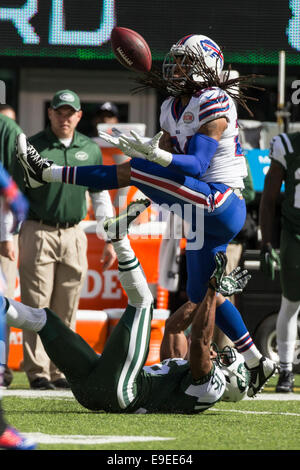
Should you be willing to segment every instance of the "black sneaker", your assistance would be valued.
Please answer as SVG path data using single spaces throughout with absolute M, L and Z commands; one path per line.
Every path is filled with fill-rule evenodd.
M 284 370 L 280 372 L 278 382 L 275 390 L 277 394 L 278 393 L 288 393 L 293 392 L 294 376 L 293 371 Z
M 22 167 L 24 172 L 25 182 L 27 187 L 34 189 L 44 185 L 45 181 L 43 180 L 42 175 L 43 171 L 51 166 L 53 163 L 52 161 L 42 158 L 35 148 L 30 144 L 26 138 L 25 134 L 22 133 L 17 136 L 16 147 L 17 157 Z
M 278 365 L 267 357 L 261 357 L 259 365 L 253 368 L 248 368 L 246 364 L 246 368 L 250 371 L 251 379 L 249 387 L 247 394 L 250 397 L 254 397 L 257 393 L 261 392 L 268 381 L 278 370 Z
M 55 386 L 49 381 L 45 378 L 43 377 L 39 377 L 41 378 L 37 378 L 30 382 L 30 388 L 34 390 L 55 390 Z
M 70 386 L 67 380 L 63 378 L 61 378 L 56 380 L 51 382 L 51 383 L 55 388 L 56 390 L 57 388 L 64 389 L 70 389 Z

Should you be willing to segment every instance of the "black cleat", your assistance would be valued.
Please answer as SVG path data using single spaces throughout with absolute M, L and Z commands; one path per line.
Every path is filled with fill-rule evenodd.
M 33 189 L 37 188 L 46 184 L 42 177 L 43 171 L 51 166 L 53 163 L 52 161 L 42 158 L 35 148 L 30 144 L 26 138 L 24 133 L 18 135 L 16 142 L 16 147 L 17 157 L 22 167 L 23 168 L 26 186 Z
M 148 207 L 150 206 L 151 202 L 149 199 L 138 199 L 140 200 L 133 201 L 118 215 L 114 217 L 110 218 L 106 218 L 103 225 L 105 231 L 110 239 L 114 240 L 122 238 L 127 235 L 130 224 Z
M 273 375 L 277 372 L 278 368 L 277 364 L 273 361 L 266 357 L 261 357 L 259 365 L 253 368 L 247 368 L 250 372 L 251 376 L 251 380 L 247 394 L 250 397 L 254 397 L 256 394 L 261 392 L 268 381 Z
M 294 379 L 294 375 L 292 371 L 284 370 L 280 372 L 278 382 L 275 389 L 276 393 L 288 393 L 293 392 Z

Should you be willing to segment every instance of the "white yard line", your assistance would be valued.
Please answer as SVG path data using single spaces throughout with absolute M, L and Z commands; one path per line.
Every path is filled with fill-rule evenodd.
M 3 396 L 13 396 L 23 398 L 55 398 L 53 399 L 60 398 L 71 398 L 75 400 L 74 396 L 70 390 L 42 390 L 44 391 L 38 390 L 20 390 L 8 389 L 4 389 L 2 390 Z
M 28 390 L 30 389 L 22 390 L 6 389 L 2 389 L 3 396 L 13 396 L 25 398 L 71 398 L 75 400 L 71 391 L 69 390 L 47 390 L 43 391 L 37 390 Z M 246 398 L 242 401 L 268 401 L 272 400 L 279 401 L 300 401 L 300 394 L 298 393 L 281 394 L 275 393 L 263 393 L 258 395 L 254 398 Z
M 44 444 L 76 444 L 85 445 L 108 444 L 114 443 L 137 442 L 157 441 L 170 440 L 174 440 L 174 438 L 169 438 L 153 436 L 131 436 L 91 435 L 56 435 L 40 433 L 21 433 L 31 439 L 37 443 Z
M 213 408 L 213 411 L 226 412 L 238 413 L 245 414 L 265 415 L 278 415 L 291 416 L 300 417 L 300 413 L 281 412 L 267 411 L 250 411 L 246 410 L 228 409 L 221 409 Z
M 243 400 L 254 401 L 258 401 L 256 400 L 263 401 L 268 401 L 272 400 L 277 401 L 300 401 L 300 394 L 298 393 L 286 393 L 288 394 L 282 393 L 262 393 L 255 396 L 257 397 L 252 398 L 248 397 Z

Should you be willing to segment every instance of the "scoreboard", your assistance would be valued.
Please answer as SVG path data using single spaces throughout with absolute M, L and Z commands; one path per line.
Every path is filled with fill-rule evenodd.
M 93 0 L 0 0 L 0 56 L 5 57 L 18 58 L 18 63 L 22 65 L 29 58 L 35 58 L 45 63 L 51 59 L 65 60 L 72 59 L 89 62 L 114 59 L 110 45 L 110 37 L 112 29 L 115 25 L 133 29 L 142 35 L 150 45 L 154 60 L 160 61 L 173 43 L 188 34 L 204 34 L 215 40 L 223 50 L 226 62 L 253 64 L 278 64 L 278 50 L 286 50 L 287 65 L 300 65 L 300 0 L 216 0 L 209 2 L 202 0 L 190 0 L 186 3 L 182 0 Z

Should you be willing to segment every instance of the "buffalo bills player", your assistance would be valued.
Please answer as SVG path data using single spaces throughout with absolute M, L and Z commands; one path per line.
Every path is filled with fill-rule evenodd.
M 237 90 L 238 81 L 230 80 L 227 73 L 222 81 L 221 74 L 224 59 L 221 50 L 215 42 L 205 36 L 192 34 L 183 38 L 175 44 L 165 58 L 161 73 L 151 72 L 139 81 L 145 86 L 154 86 L 169 95 L 162 104 L 160 117 L 161 131 L 151 139 L 143 139 L 133 132 L 131 138 L 119 134 L 111 135 L 101 132 L 100 137 L 118 147 L 127 155 L 132 157 L 130 161 L 118 166 L 60 167 L 42 159 L 22 135 L 18 140 L 19 158 L 23 166 L 28 184 L 36 185 L 54 181 L 106 189 L 110 189 L 133 185 L 137 187 L 153 201 L 168 207 L 190 223 L 190 232 L 186 254 L 188 275 L 187 290 L 190 305 L 195 306 L 203 300 L 209 279 L 213 271 L 215 254 L 221 251 L 225 252 L 228 244 L 240 231 L 244 224 L 246 213 L 245 203 L 241 192 L 247 171 L 245 161 L 238 139 L 237 111 L 234 99 L 246 107 L 245 96 Z M 219 294 L 217 298 L 216 323 L 234 343 L 239 352 L 243 354 L 252 376 L 248 396 L 255 396 L 277 369 L 276 363 L 262 356 L 255 346 L 238 311 L 232 303 Z

